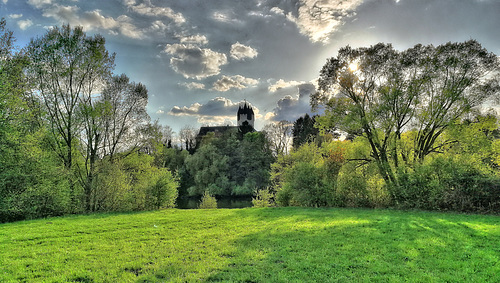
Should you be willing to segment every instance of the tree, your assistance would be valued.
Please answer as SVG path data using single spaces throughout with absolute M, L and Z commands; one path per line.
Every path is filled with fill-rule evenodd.
M 41 97 L 51 125 L 51 131 L 53 140 L 51 144 L 54 150 L 60 157 L 69 171 L 73 170 L 76 141 L 79 137 L 86 140 L 86 148 L 83 153 L 87 158 L 91 158 L 97 149 L 98 140 L 95 131 L 97 126 L 93 95 L 103 87 L 107 77 L 109 77 L 114 66 L 114 54 L 109 54 L 105 47 L 105 39 L 99 35 L 88 37 L 83 31 L 83 27 L 77 27 L 73 29 L 67 24 L 61 28 L 57 27 L 51 29 L 43 36 L 32 40 L 27 48 L 27 52 L 32 61 L 28 73 L 36 84 L 36 91 Z M 90 205 L 90 185 L 86 184 L 85 191 L 87 206 Z
M 47 132 L 40 117 L 39 101 L 30 95 L 29 84 L 24 71 L 30 62 L 22 52 L 15 52 L 13 33 L 5 28 L 6 22 L 1 18 L 0 23 L 0 222 L 58 215 L 63 214 L 68 210 L 66 172 L 49 148 L 45 146 Z
M 228 170 L 228 157 L 221 155 L 213 144 L 207 143 L 209 144 L 204 144 L 199 148 L 195 154 L 188 156 L 185 160 L 185 164 L 186 168 L 193 178 L 194 186 L 188 189 L 189 195 L 193 196 L 195 195 L 199 195 L 208 190 L 210 194 L 219 195 L 229 195 L 232 187 L 232 185 L 229 181 Z
M 128 150 L 135 150 L 139 145 L 140 128 L 149 122 L 149 117 L 146 111 L 146 107 L 148 99 L 148 92 L 146 87 L 140 83 L 131 82 L 125 74 L 112 76 L 108 82 L 102 96 L 102 100 L 105 104 L 106 108 L 104 119 L 104 132 L 103 136 L 104 150 L 103 155 L 109 155 L 112 159 L 116 153 Z
M 239 148 L 236 148 L 239 158 L 239 162 L 236 167 L 241 178 L 239 182 L 235 182 L 239 185 L 235 188 L 234 188 L 232 193 L 238 195 L 251 195 L 257 190 L 266 188 L 270 182 L 270 168 L 271 164 L 274 160 L 271 148 L 264 134 L 259 132 L 252 132 L 246 134 L 240 144 Z
M 439 151 L 448 141 L 437 143 L 438 138 L 448 126 L 493 95 L 498 89 L 499 62 L 495 54 L 489 53 L 473 40 L 462 43 L 450 43 L 436 47 L 419 45 L 402 52 L 395 51 L 391 45 L 379 44 L 366 48 L 354 49 L 348 46 L 340 49 L 337 57 L 328 59 L 321 71 L 319 82 L 319 91 L 311 97 L 312 107 L 325 106 L 328 119 L 322 119 L 322 123 L 337 127 L 349 133 L 358 132 L 369 141 L 371 152 L 370 159 L 376 162 L 381 175 L 388 184 L 396 184 L 393 168 L 399 166 L 399 157 L 409 163 L 411 157 L 400 153 L 398 149 L 402 132 L 413 128 L 417 130 L 413 152 L 413 160 L 421 162 L 431 153 Z
M 318 136 L 319 132 L 318 128 L 315 127 L 315 117 L 311 117 L 306 113 L 304 116 L 297 119 L 293 124 L 292 134 L 293 136 L 293 143 L 292 143 L 294 150 L 301 146 L 303 143 L 310 142 Z
M 196 147 L 196 130 L 191 126 L 185 125 L 187 126 L 182 127 L 179 133 L 179 136 L 181 144 L 181 149 L 184 144 L 184 146 L 185 150 L 189 151 L 191 154 L 195 152 L 194 151 Z
M 288 154 L 288 151 L 291 145 L 292 137 L 292 124 L 285 120 L 275 123 L 270 123 L 264 126 L 263 130 L 266 134 L 266 136 L 269 142 L 271 149 L 276 156 L 282 154 Z
M 171 172 L 165 169 L 161 169 L 156 176 L 154 184 L 148 189 L 147 198 L 150 207 L 155 209 L 166 208 L 172 208 L 175 206 L 175 202 L 178 196 L 178 190 L 179 184 L 178 182 Z
M 447 142 L 436 145 L 436 140 L 447 128 L 473 109 L 486 101 L 499 91 L 499 81 L 500 63 L 498 57 L 492 53 L 488 53 L 477 41 L 472 40 L 462 43 L 449 43 L 432 49 L 430 66 L 434 71 L 423 81 L 424 96 L 420 98 L 420 106 L 415 116 L 418 127 L 418 133 L 415 143 L 415 158 L 422 160 L 430 153 L 440 150 Z
M 144 153 L 155 156 L 160 157 L 161 153 L 162 153 L 165 146 L 165 140 L 163 131 L 163 127 L 160 125 L 158 120 L 156 120 L 152 123 L 149 123 L 142 127 L 140 130 L 142 136 L 141 138 L 142 142 L 141 149 Z M 161 162 L 159 160 L 158 166 L 161 166 Z
M 209 193 L 208 189 L 207 191 L 205 191 L 203 195 L 199 205 L 199 209 L 217 209 L 217 201 L 215 197 Z
M 175 133 L 171 127 L 167 125 L 164 125 L 162 129 L 163 138 L 163 142 L 166 147 L 169 148 L 173 148 L 172 143 L 174 136 Z

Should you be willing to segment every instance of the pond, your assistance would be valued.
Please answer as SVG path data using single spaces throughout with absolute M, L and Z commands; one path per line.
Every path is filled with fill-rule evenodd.
M 239 208 L 252 207 L 252 196 L 246 197 L 236 197 L 230 198 L 232 197 L 217 198 L 217 204 L 218 208 Z M 194 209 L 198 208 L 201 198 L 188 197 L 185 197 L 177 199 L 177 208 L 182 209 Z

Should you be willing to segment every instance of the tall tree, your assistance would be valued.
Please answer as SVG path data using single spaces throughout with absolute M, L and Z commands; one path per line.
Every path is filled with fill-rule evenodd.
M 293 124 L 292 134 L 293 136 L 293 148 L 296 149 L 300 147 L 300 145 L 313 140 L 319 134 L 319 130 L 315 126 L 315 117 L 310 117 L 307 113 L 303 117 L 299 117 Z
M 101 35 L 88 36 L 84 33 L 82 27 L 76 27 L 72 29 L 69 25 L 65 25 L 61 28 L 56 27 L 49 30 L 44 36 L 32 39 L 26 50 L 32 61 L 29 69 L 29 73 L 36 85 L 36 90 L 42 98 L 51 126 L 53 141 L 52 146 L 63 161 L 68 170 L 73 170 L 75 150 L 75 144 L 79 138 L 86 139 L 87 143 L 84 155 L 91 156 L 96 149 L 95 117 L 92 111 L 95 92 L 101 91 L 114 66 L 114 54 L 109 54 L 105 47 L 105 40 Z M 90 195 L 89 187 L 85 185 L 85 192 L 88 207 Z
M 425 156 L 440 149 L 447 142 L 436 144 L 437 138 L 453 123 L 471 111 L 475 107 L 479 106 L 499 91 L 500 73 L 500 60 L 495 54 L 487 52 L 477 41 L 471 40 L 463 43 L 449 43 L 437 47 L 430 50 L 430 62 L 423 65 L 432 67 L 432 72 L 423 82 L 423 94 L 420 100 L 420 106 L 416 112 L 415 119 L 418 126 L 418 133 L 415 143 L 415 158 L 422 161 Z
M 140 133 L 139 129 L 144 126 L 149 122 L 149 117 L 146 111 L 146 107 L 148 99 L 148 92 L 146 87 L 140 83 L 131 82 L 125 74 L 113 76 L 109 81 L 102 95 L 102 99 L 106 106 L 106 110 L 104 118 L 104 134 L 103 138 L 104 148 L 104 155 L 108 155 L 113 159 L 114 155 L 118 152 L 135 149 L 139 146 L 138 142 Z
M 24 72 L 29 63 L 29 59 L 22 51 L 18 51 L 14 45 L 15 40 L 12 32 L 6 29 L 6 22 L 2 19 L 0 23 L 0 222 L 47 216 L 59 215 L 67 211 L 68 206 L 65 200 L 68 190 L 68 186 L 62 186 L 65 182 L 65 171 L 60 169 L 62 164 L 45 145 L 46 130 L 40 115 L 39 100 L 31 95 L 28 81 Z
M 395 51 L 391 45 L 379 44 L 366 48 L 354 49 L 348 46 L 340 49 L 337 57 L 328 59 L 320 74 L 319 91 L 311 97 L 312 106 L 325 105 L 328 117 L 328 124 L 337 126 L 347 132 L 354 132 L 358 128 L 371 146 L 371 157 L 377 163 L 381 176 L 389 183 L 396 183 L 392 166 L 398 166 L 399 155 L 397 147 L 402 131 L 416 128 L 417 136 L 413 150 L 415 160 L 422 161 L 429 154 L 436 151 L 445 143 L 436 143 L 437 139 L 448 126 L 475 107 L 480 105 L 498 90 L 498 75 L 500 68 L 497 56 L 484 50 L 478 42 L 472 40 L 462 43 L 450 43 L 436 47 L 419 45 L 402 52 Z M 406 161 L 408 156 L 402 156 Z
M 196 130 L 191 126 L 187 125 L 183 127 L 182 127 L 179 133 L 179 136 L 181 144 L 181 149 L 183 145 L 185 147 L 184 148 L 192 154 L 194 152 L 196 145 Z
M 288 151 L 291 145 L 292 139 L 292 125 L 289 121 L 283 120 L 276 123 L 270 123 L 264 126 L 263 130 L 265 133 L 270 145 L 273 152 L 276 156 L 282 154 L 288 154 Z

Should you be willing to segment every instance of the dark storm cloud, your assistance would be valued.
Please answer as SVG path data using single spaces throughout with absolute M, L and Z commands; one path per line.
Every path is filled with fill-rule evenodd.
M 311 108 L 310 110 L 309 99 L 310 95 L 316 91 L 315 85 L 308 83 L 294 87 L 296 93 L 292 95 L 287 95 L 278 100 L 277 107 L 273 110 L 272 115 L 267 115 L 269 120 L 273 121 L 277 121 L 286 120 L 292 122 L 299 118 L 301 116 L 305 115 L 306 113 L 311 114 Z M 287 88 L 289 89 L 284 89 L 284 91 L 290 91 L 294 88 Z

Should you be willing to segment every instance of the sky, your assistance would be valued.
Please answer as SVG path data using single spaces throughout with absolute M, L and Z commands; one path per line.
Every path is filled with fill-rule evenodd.
M 420 43 L 437 45 L 449 42 L 460 42 L 472 39 L 479 41 L 488 51 L 500 55 L 500 0 L 245 0 L 0 0 L 0 17 L 6 18 L 8 28 L 13 31 L 19 47 L 27 45 L 31 38 L 42 36 L 52 27 L 66 24 L 83 26 L 88 35 L 100 34 L 105 37 L 107 50 L 116 54 L 114 74 L 126 74 L 132 81 L 144 83 L 149 91 L 148 112 L 152 119 L 169 126 L 177 133 L 186 125 L 196 128 L 209 125 L 236 125 L 236 114 L 239 104 L 246 99 L 253 107 L 256 114 L 255 128 L 259 130 L 268 123 L 283 120 L 293 121 L 306 113 L 312 114 L 309 104 L 309 95 L 314 91 L 319 72 L 328 58 L 337 55 L 338 49 L 347 45 L 354 47 L 367 47 L 380 42 L 391 43 L 397 50 L 404 50 Z

